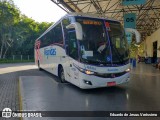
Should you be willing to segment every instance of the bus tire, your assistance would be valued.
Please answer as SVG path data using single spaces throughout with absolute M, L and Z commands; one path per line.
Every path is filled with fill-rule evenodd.
M 61 83 L 65 83 L 66 82 L 65 79 L 64 71 L 62 65 L 59 69 L 59 78 L 61 82 Z
M 38 60 L 38 70 L 41 71 L 42 70 L 40 66 L 40 62 Z

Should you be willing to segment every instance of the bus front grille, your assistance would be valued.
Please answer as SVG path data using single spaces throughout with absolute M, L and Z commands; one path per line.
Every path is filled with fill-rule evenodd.
M 95 73 L 94 75 L 99 77 L 106 78 L 114 78 L 119 77 L 127 73 L 125 70 L 124 72 L 116 73 Z

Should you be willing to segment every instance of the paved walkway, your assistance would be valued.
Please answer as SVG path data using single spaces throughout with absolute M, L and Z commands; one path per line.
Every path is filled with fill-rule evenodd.
M 0 64 L 0 111 L 1 111 L 5 108 L 11 108 L 13 110 L 19 110 L 19 97 L 18 84 L 19 76 L 31 76 L 29 75 L 36 76 L 43 76 L 47 74 L 47 73 L 43 71 L 44 72 L 38 71 L 36 66 L 34 66 L 34 63 L 20 63 L 18 64 Z M 19 120 L 15 118 L 11 118 L 14 120 Z M 1 117 L 0 120 L 3 120 Z
M 156 70 L 152 65 L 140 63 L 141 64 L 138 64 L 136 68 L 132 69 L 131 80 L 128 86 L 115 87 L 111 88 L 105 88 L 99 89 L 89 90 L 86 92 L 82 90 L 82 92 L 80 89 L 69 84 L 64 85 L 60 85 L 60 88 L 63 87 L 71 92 L 68 93 L 76 95 L 80 93 L 80 96 L 85 97 L 87 94 L 87 98 L 92 101 L 88 103 L 92 106 L 88 106 L 91 108 L 95 108 L 94 107 L 93 105 L 97 105 L 97 100 L 99 99 L 105 103 L 105 105 L 102 103 L 97 106 L 99 110 L 104 106 L 105 107 L 109 110 L 109 109 L 114 110 L 151 110 L 149 111 L 155 110 L 159 110 L 160 112 L 160 71 Z M 19 110 L 19 103 L 18 86 L 18 82 L 19 76 L 46 76 L 52 78 L 53 78 L 53 76 L 46 72 L 42 71 L 38 71 L 37 67 L 32 63 L 25 63 L 21 64 L 0 64 L 0 111 L 7 107 L 11 108 L 13 110 Z M 1 117 L 0 120 L 4 120 Z M 105 108 L 102 109 L 105 110 Z M 92 99 L 95 98 L 97 99 Z M 12 119 L 15 120 L 17 119 Z

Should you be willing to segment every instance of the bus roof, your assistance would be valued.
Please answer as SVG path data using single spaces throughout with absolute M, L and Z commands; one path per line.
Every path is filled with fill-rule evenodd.
M 94 18 L 108 20 L 118 22 L 120 21 L 110 18 L 106 18 L 105 16 L 97 14 L 81 13 L 71 12 L 73 13 L 68 13 L 57 21 L 56 23 L 55 21 L 55 24 L 51 25 L 43 34 L 36 39 L 37 40 L 47 33 L 49 30 L 53 28 L 53 26 L 57 25 L 58 22 L 59 24 L 59 20 L 60 21 L 64 18 L 66 17 L 73 16 L 85 17 Z
M 114 21 L 120 22 L 119 21 L 112 18 L 106 18 L 106 16 L 98 14 L 94 14 L 84 13 L 78 13 L 72 12 L 74 13 L 69 13 L 64 16 L 74 16 L 87 17 L 93 18 L 102 19 Z

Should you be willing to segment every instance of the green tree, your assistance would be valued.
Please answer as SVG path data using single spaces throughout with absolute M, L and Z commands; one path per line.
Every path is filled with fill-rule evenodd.
M 39 23 L 32 19 L 27 17 L 28 16 L 23 15 L 22 14 L 21 19 L 17 26 L 17 39 L 14 44 L 13 46 L 13 48 L 15 48 L 14 46 L 17 46 L 13 54 L 18 54 L 29 55 L 33 55 L 34 47 L 35 40 L 51 25 L 51 23 L 47 23 L 45 22 Z
M 34 43 L 37 38 L 53 23 L 49 23 L 45 22 L 39 23 L 32 19 L 27 17 L 27 16 L 21 14 L 19 10 L 15 6 L 12 0 L 0 0 L 0 59 L 3 58 L 5 58 L 6 54 L 11 55 L 33 55 L 34 53 Z
M 0 3 L 0 59 L 5 57 L 6 54 L 9 48 L 12 46 L 13 42 L 14 30 L 14 26 L 19 20 L 19 12 L 14 5 L 12 0 L 1 0 Z

